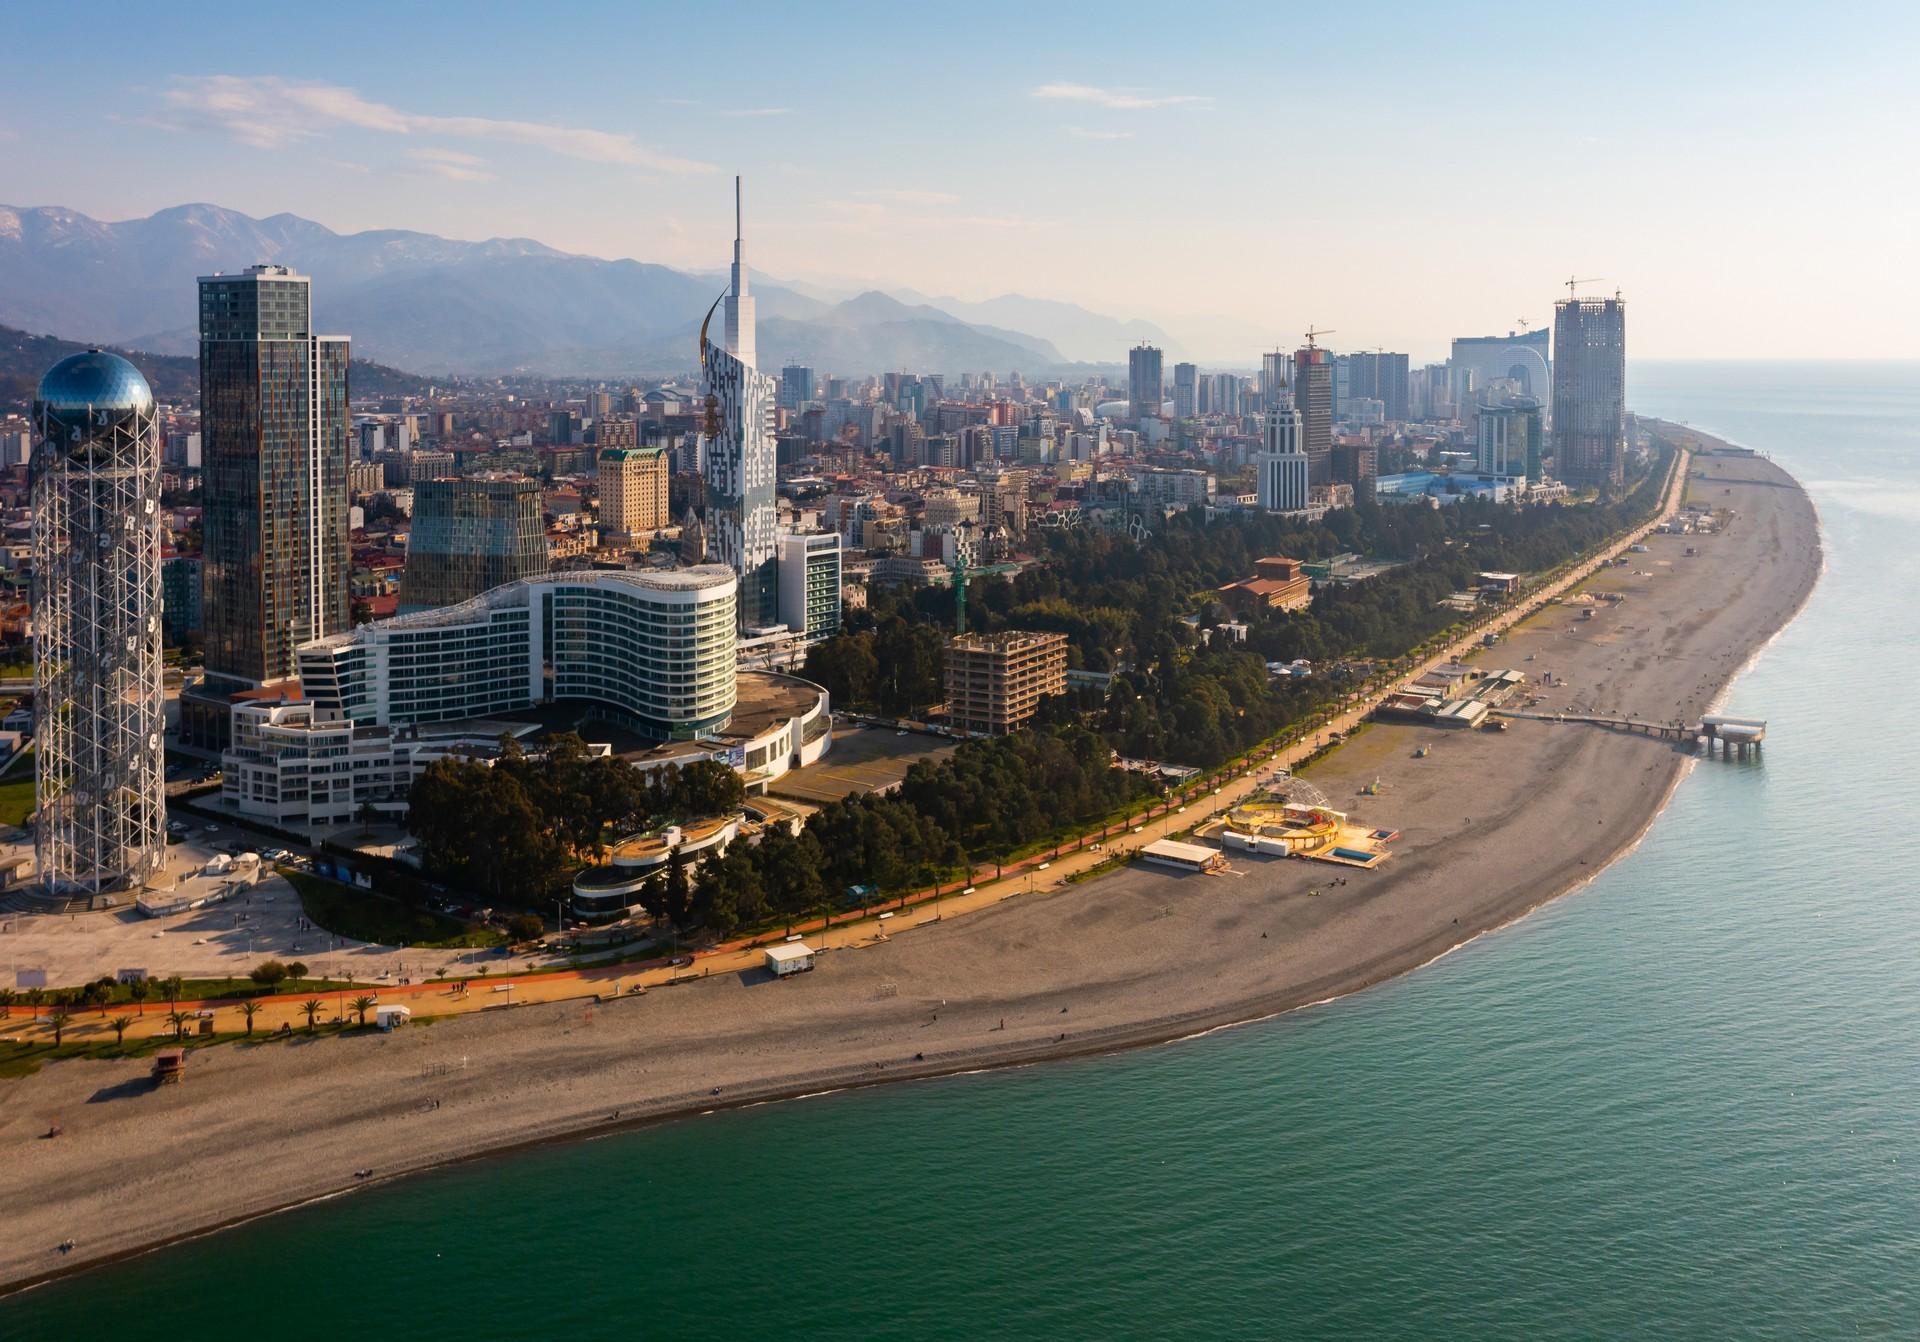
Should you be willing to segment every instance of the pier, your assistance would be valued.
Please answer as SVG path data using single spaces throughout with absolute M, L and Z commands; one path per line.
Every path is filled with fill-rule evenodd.
M 1712 755 L 1717 744 L 1723 757 L 1729 759 L 1759 758 L 1768 723 L 1764 720 L 1707 714 L 1697 725 L 1670 722 L 1662 723 L 1611 715 L 1496 709 L 1491 716 L 1549 722 L 1582 723 L 1683 742 L 1691 740 L 1699 754 Z

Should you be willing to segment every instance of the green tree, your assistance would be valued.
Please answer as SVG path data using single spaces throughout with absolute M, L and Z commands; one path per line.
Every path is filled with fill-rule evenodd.
M 350 1006 L 358 1014 L 358 1025 L 365 1027 L 367 1013 L 374 1008 L 377 1002 L 377 997 L 364 994 L 353 999 Z
M 177 1007 L 168 1012 L 165 1018 L 174 1029 L 177 1042 L 184 1039 L 186 1026 L 190 1018 L 188 1014 L 177 1009 Z
M 257 1001 L 245 1000 L 239 1004 L 238 1009 L 243 1016 L 245 1024 L 245 1032 L 249 1037 L 253 1031 L 255 1017 L 261 1009 L 261 1005 Z
M 48 1020 L 53 1031 L 55 1046 L 61 1046 L 65 1029 L 70 1023 L 74 1014 L 72 1007 L 66 1003 L 60 1002 L 51 1006 L 48 1012 Z
M 264 989 L 270 991 L 289 977 L 289 967 L 276 959 L 268 959 L 257 964 L 250 972 L 250 979 Z
M 131 1023 L 131 1018 L 123 1013 L 112 1016 L 109 1027 L 114 1031 L 117 1047 L 124 1047 L 124 1036 Z
M 139 1014 L 144 1016 L 144 1003 L 152 993 L 151 985 L 146 978 L 135 978 L 128 986 L 129 997 L 137 1004 Z
M 297 990 L 299 983 L 307 977 L 310 971 L 307 964 L 298 960 L 287 963 L 285 967 L 287 976 L 292 982 L 292 987 Z
M 323 1008 L 323 1003 L 317 999 L 309 999 L 301 1003 L 300 1010 L 305 1014 L 308 1033 L 314 1032 L 316 1017 Z
M 515 942 L 528 942 L 537 940 L 545 934 L 545 922 L 537 915 L 528 913 L 512 916 L 507 923 L 508 936 Z
M 691 910 L 691 887 L 684 854 L 678 846 L 669 852 L 663 887 L 663 911 L 667 921 L 676 926 L 686 926 Z

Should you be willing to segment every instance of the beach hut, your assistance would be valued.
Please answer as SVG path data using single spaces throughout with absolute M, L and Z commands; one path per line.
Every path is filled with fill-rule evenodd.
M 162 1050 L 155 1055 L 152 1075 L 156 1084 L 171 1084 L 179 1082 L 183 1078 L 184 1070 L 185 1049 L 174 1048 Z
M 803 942 L 792 942 L 769 947 L 765 952 L 766 966 L 777 979 L 815 969 L 815 952 Z
M 403 1005 L 381 1005 L 376 1008 L 376 1026 L 383 1031 L 391 1031 L 408 1022 L 411 1016 L 410 1008 Z

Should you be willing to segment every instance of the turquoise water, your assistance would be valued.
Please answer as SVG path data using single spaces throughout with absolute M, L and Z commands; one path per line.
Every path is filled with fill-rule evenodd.
M 1774 454 L 1814 490 L 1829 541 L 1829 570 L 1813 603 L 1732 690 L 1727 711 L 1771 719 L 1765 764 L 1701 763 L 1638 851 L 1569 898 L 1410 977 L 1333 1005 L 1152 1051 L 761 1107 L 445 1171 L 264 1221 L 0 1303 L 0 1337 L 49 1338 L 97 1328 L 241 1330 L 281 1339 L 342 1336 L 627 1338 L 744 1332 L 843 1337 L 1902 1338 L 1920 1336 L 1920 880 L 1920 742 L 1911 738 L 1920 630 L 1920 368 L 1673 365 L 1634 368 L 1635 406 L 1715 429 Z

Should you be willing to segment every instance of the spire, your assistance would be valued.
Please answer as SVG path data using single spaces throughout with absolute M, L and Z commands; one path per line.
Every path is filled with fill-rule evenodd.
M 754 302 L 749 293 L 748 273 L 744 256 L 742 179 L 736 175 L 736 228 L 730 290 L 725 299 L 725 337 L 727 350 L 743 363 L 756 367 Z

